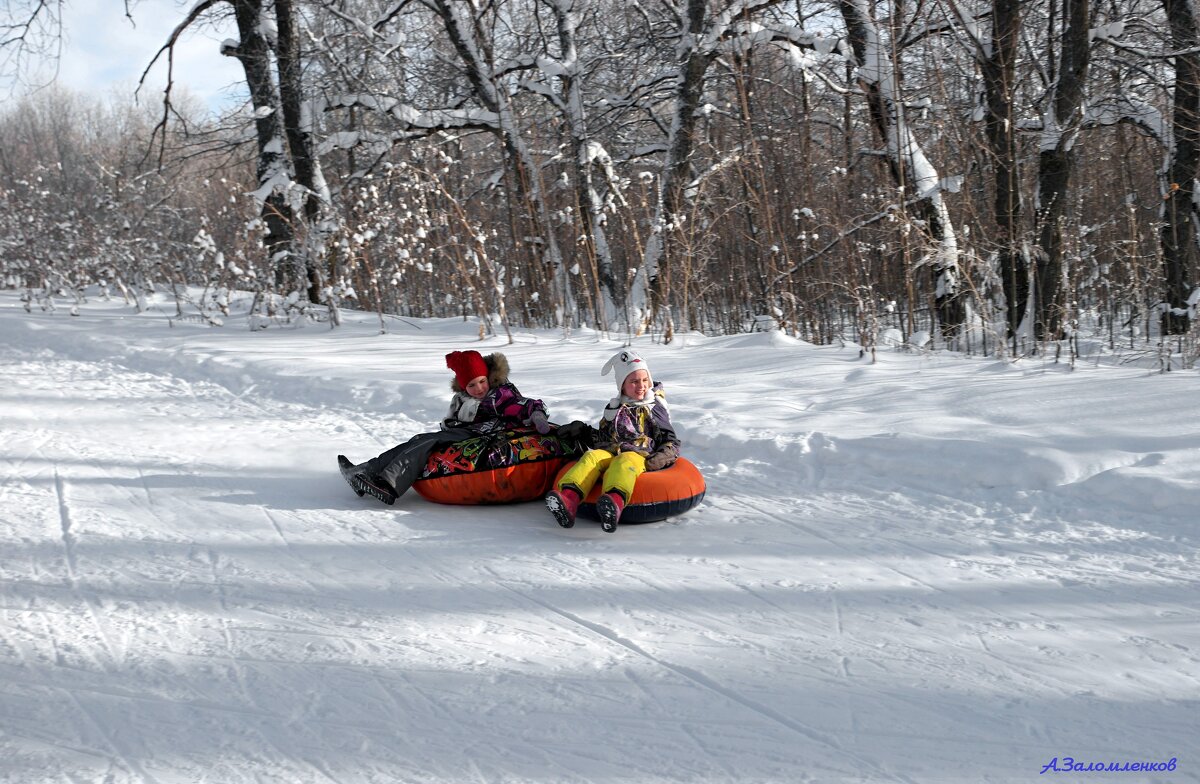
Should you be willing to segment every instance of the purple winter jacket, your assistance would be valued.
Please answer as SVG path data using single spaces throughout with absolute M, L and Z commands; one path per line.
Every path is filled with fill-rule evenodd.
M 454 392 L 446 418 L 442 421 L 442 428 L 468 427 L 483 432 L 490 432 L 498 429 L 530 424 L 530 418 L 535 411 L 540 411 L 546 416 L 546 408 L 541 400 L 525 398 L 509 380 L 509 364 L 504 354 L 497 352 L 484 356 L 484 362 L 488 369 L 489 392 L 481 399 L 474 399 L 452 379 L 451 388 Z
M 665 398 L 665 391 L 661 382 L 655 382 L 644 401 L 634 401 L 622 395 L 612 399 L 606 407 L 601 419 L 594 445 L 614 455 L 626 451 L 633 451 L 649 457 L 657 454 L 661 456 L 660 468 L 665 468 L 673 464 L 678 457 L 681 443 L 672 424 Z
M 529 424 L 530 418 L 535 411 L 545 412 L 545 406 L 541 400 L 525 398 L 512 383 L 503 383 L 491 388 L 482 399 L 475 399 L 464 391 L 456 392 L 452 399 L 447 416 L 443 421 L 443 427 L 458 427 L 495 422 L 497 427 Z

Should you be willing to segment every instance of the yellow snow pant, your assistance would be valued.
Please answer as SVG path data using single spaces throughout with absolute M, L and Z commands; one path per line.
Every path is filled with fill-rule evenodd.
M 557 486 L 558 491 L 567 486 L 574 486 L 585 498 L 603 473 L 602 492 L 619 491 L 627 502 L 631 497 L 637 479 L 645 470 L 645 457 L 639 453 L 630 451 L 622 452 L 615 456 L 606 450 L 592 449 L 585 453 L 562 477 Z

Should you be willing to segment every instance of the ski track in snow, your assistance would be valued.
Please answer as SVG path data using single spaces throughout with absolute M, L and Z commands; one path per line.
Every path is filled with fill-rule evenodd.
M 20 313 L 6 293 L 0 307 L 0 780 L 18 782 L 627 782 L 1001 782 L 1033 780 L 1054 756 L 1101 763 L 1180 760 L 1175 772 L 1109 774 L 1123 781 L 1199 781 L 1200 585 L 1194 521 L 1200 458 L 1162 412 L 1191 402 L 1196 377 L 1162 379 L 1111 369 L 1107 384 L 1041 371 L 1021 374 L 988 362 L 895 357 L 867 367 L 849 350 L 820 349 L 765 335 L 640 348 L 667 385 L 688 455 L 705 471 L 710 493 L 701 508 L 666 523 L 623 527 L 610 537 L 588 522 L 560 530 L 540 504 L 487 508 L 436 507 L 409 493 L 390 509 L 351 493 L 333 465 L 338 451 L 362 459 L 438 419 L 446 398 L 440 355 L 474 341 L 473 323 L 429 321 L 417 337 L 372 338 L 369 317 L 329 335 L 301 329 L 258 336 L 123 318 L 129 311 L 98 306 L 78 317 Z M 611 386 L 592 372 L 619 343 L 524 332 L 507 352 L 522 390 L 547 399 L 557 421 L 592 417 Z

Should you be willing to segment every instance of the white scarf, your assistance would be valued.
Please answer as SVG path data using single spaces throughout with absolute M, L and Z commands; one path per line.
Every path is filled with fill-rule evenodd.
M 626 405 L 649 408 L 654 406 L 657 402 L 665 406 L 665 399 L 657 395 L 655 389 L 651 387 L 644 398 L 640 400 L 635 399 L 622 394 L 616 397 L 612 398 L 606 406 L 603 416 L 606 421 L 613 421 L 619 408 Z

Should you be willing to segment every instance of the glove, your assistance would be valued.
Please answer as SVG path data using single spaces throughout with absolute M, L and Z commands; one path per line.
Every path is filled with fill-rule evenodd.
M 583 421 L 575 420 L 558 428 L 556 433 L 560 439 L 574 440 L 578 441 L 585 446 L 589 446 L 592 444 L 595 432 L 591 425 Z
M 550 432 L 550 424 L 544 411 L 540 410 L 535 410 L 530 416 L 530 422 L 539 434 L 544 435 Z
M 670 467 L 676 461 L 677 457 L 673 450 L 657 451 L 648 456 L 645 461 L 645 467 L 647 471 L 655 471 L 664 469 Z

